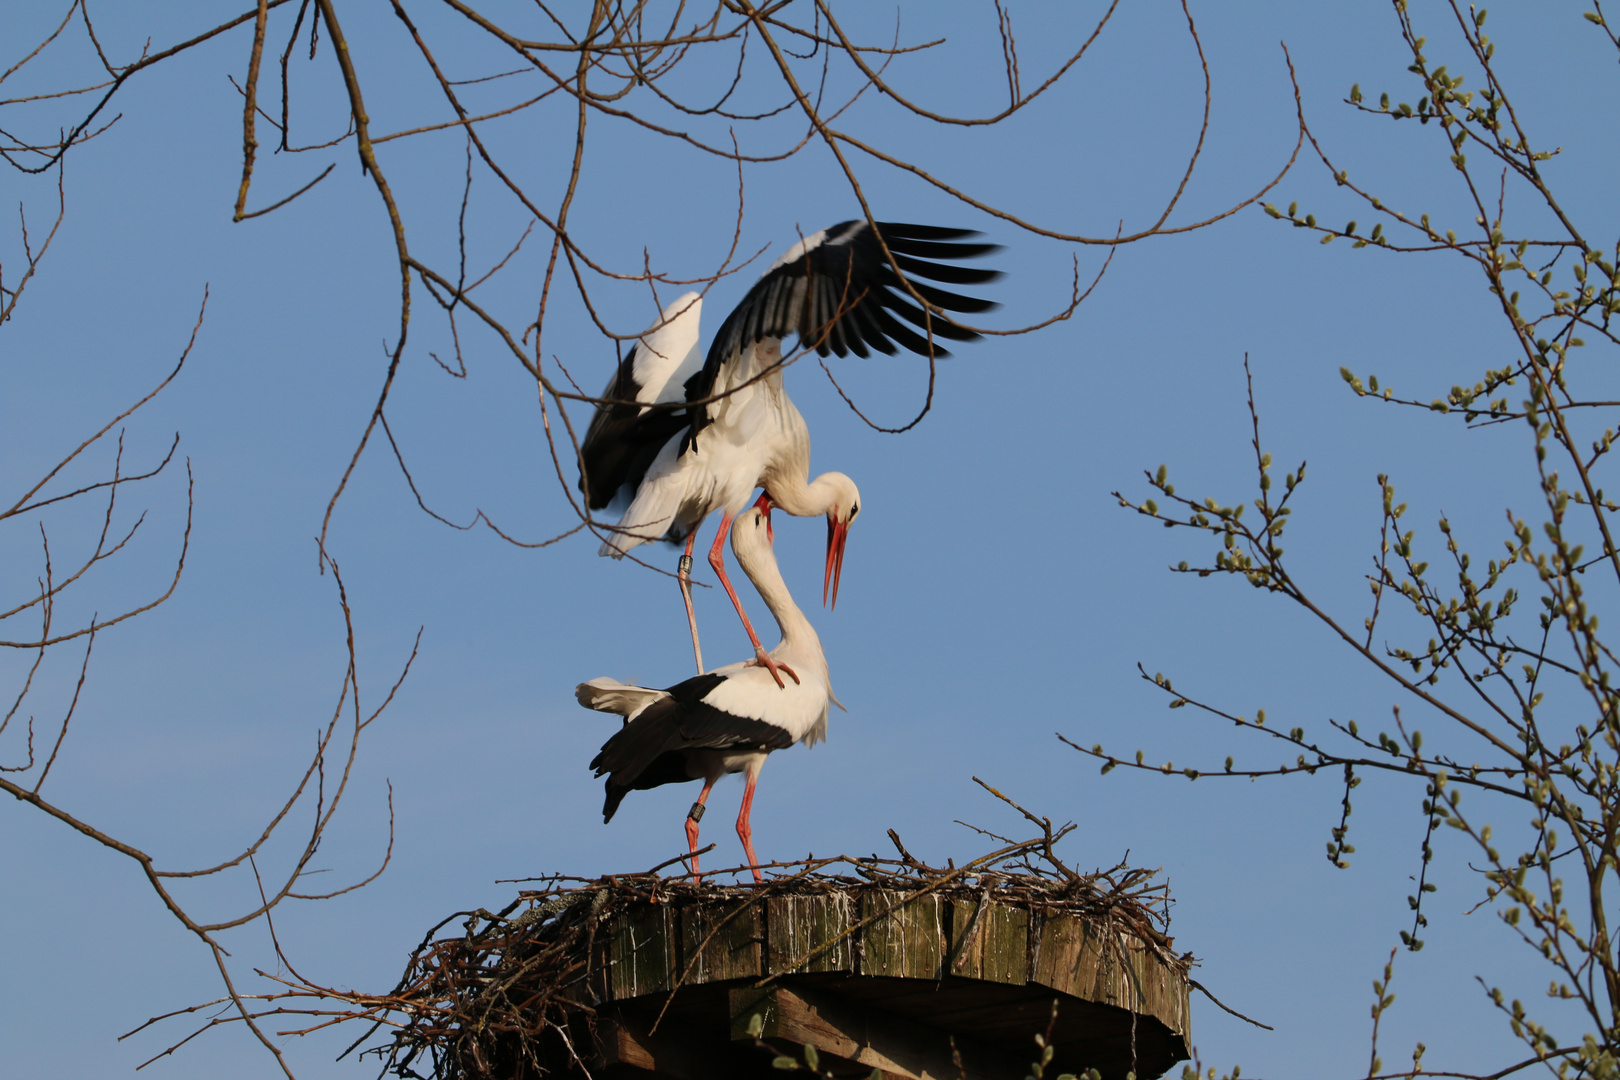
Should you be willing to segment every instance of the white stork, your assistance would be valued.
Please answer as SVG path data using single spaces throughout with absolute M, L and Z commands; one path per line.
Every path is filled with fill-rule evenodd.
M 704 786 L 687 815 L 686 830 L 694 875 L 698 872 L 697 845 L 700 821 L 714 783 L 724 774 L 744 772 L 746 785 L 736 828 L 756 880 L 761 880 L 749 820 L 758 774 L 768 754 L 801 741 L 810 746 L 826 737 L 829 702 L 834 702 L 825 656 L 817 634 L 787 590 L 771 548 L 768 494 L 749 510 L 735 519 L 731 540 L 733 553 L 780 626 L 781 642 L 769 653 L 776 667 L 791 674 L 793 681 L 783 689 L 774 684 L 772 671 L 753 661 L 732 664 L 664 689 L 648 689 L 601 677 L 578 685 L 576 695 L 582 706 L 626 717 L 625 726 L 605 743 L 591 764 L 597 776 L 607 775 L 603 822 L 609 822 L 628 791 L 703 778 Z
M 580 450 L 581 489 L 591 510 L 602 509 L 624 494 L 630 505 L 599 553 L 617 558 L 641 543 L 661 538 L 686 544 L 678 575 L 691 628 L 698 670 L 704 670 L 688 584 L 697 527 L 717 508 L 723 516 L 708 558 L 743 622 L 759 662 L 782 684 L 724 570 L 723 549 L 727 534 L 756 487 L 763 487 L 776 507 L 796 516 L 826 515 L 829 529 L 823 601 L 835 603 L 848 530 L 859 510 L 859 494 L 850 478 L 834 471 L 808 481 L 810 446 L 808 428 L 782 386 L 782 343 L 790 333 L 822 356 L 910 351 L 944 357 L 936 338 L 966 341 L 979 337 L 912 303 L 868 221 L 844 222 L 800 241 L 774 263 L 727 317 L 701 362 L 698 347 L 702 298 L 694 292 L 676 299 L 622 361 L 596 410 Z M 930 226 L 882 223 L 881 236 L 907 277 L 957 284 L 986 283 L 999 272 L 931 260 L 968 258 L 998 250 L 994 244 L 958 242 L 976 233 Z M 932 306 L 953 312 L 981 312 L 995 305 L 913 280 L 910 286 Z M 923 329 L 921 335 L 894 316 Z

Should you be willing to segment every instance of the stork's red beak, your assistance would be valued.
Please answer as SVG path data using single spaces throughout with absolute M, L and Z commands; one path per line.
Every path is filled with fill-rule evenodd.
M 848 530 L 848 523 L 837 518 L 836 513 L 828 515 L 828 534 L 826 564 L 824 580 L 824 605 L 828 604 L 830 591 L 830 606 L 835 609 Z
M 770 514 L 773 504 L 768 493 L 762 493 L 756 502 L 755 507 L 759 509 L 767 527 L 767 537 L 774 544 L 774 532 Z

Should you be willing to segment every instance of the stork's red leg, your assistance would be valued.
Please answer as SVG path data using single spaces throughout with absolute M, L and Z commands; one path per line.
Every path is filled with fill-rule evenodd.
M 692 557 L 696 536 L 695 528 L 688 537 L 683 555 L 679 561 L 678 579 L 687 613 L 698 674 L 703 674 L 705 670 L 702 658 L 691 591 L 690 576 Z
M 785 671 L 797 684 L 800 680 L 792 669 L 771 659 L 764 649 L 724 569 L 723 548 L 734 520 L 733 515 L 723 512 L 720 526 L 708 557 L 736 610 L 755 649 L 755 664 L 765 667 L 772 675 L 779 687 L 786 687 L 778 671 Z
M 750 822 L 751 809 L 758 774 L 751 772 L 747 775 L 746 786 L 737 823 L 737 832 L 746 853 L 756 883 L 764 881 L 758 865 L 758 860 L 751 842 L 752 832 Z
M 685 829 L 689 843 L 690 865 L 695 882 L 700 879 L 699 862 L 697 853 L 700 821 L 706 808 L 706 801 L 714 785 L 715 780 L 707 780 L 698 798 L 688 812 Z

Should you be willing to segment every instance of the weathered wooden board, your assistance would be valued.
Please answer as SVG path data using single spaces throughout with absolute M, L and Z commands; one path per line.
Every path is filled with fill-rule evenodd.
M 608 958 L 608 987 L 611 997 L 620 1000 L 669 989 L 677 973 L 675 949 L 677 939 L 673 914 L 667 905 L 647 904 L 637 906 L 619 917 L 612 924 Z
M 989 981 L 1021 985 L 1029 981 L 1029 938 L 1030 912 L 1025 909 L 990 900 L 980 913 L 981 901 L 957 901 L 951 903 L 951 932 L 949 942 L 950 974 Z
M 887 911 L 861 931 L 860 971 L 862 975 L 934 979 L 941 977 L 944 957 L 943 902 L 934 894 L 925 895 L 902 905 L 905 894 L 897 891 L 871 890 L 863 895 L 861 902 L 861 919 Z
M 1086 1000 L 1152 1015 L 1178 1034 L 1189 1031 L 1188 987 L 1185 978 L 1170 971 L 1138 939 L 1065 914 L 1042 918 L 1036 935 L 1035 964 L 1028 981 Z
M 687 905 L 680 910 L 679 919 L 681 931 L 681 966 L 678 971 L 686 983 L 693 984 L 743 978 L 753 978 L 764 974 L 765 914 L 757 904 L 746 901 L 739 911 L 738 904 L 718 905 Z
M 1157 1017 L 1172 1031 L 1184 1034 L 1190 1031 L 1190 986 L 1185 975 L 1173 975 L 1142 941 L 1130 935 L 1121 935 L 1120 944 L 1130 971 L 1132 988 L 1137 991 L 1136 1010 Z
M 1102 923 L 1063 913 L 1044 913 L 1001 901 L 959 896 L 950 902 L 930 894 L 906 902 L 903 891 L 868 889 L 862 891 L 773 897 L 761 903 L 644 904 L 624 912 L 603 928 L 604 988 L 609 999 L 625 1000 L 687 986 L 755 979 L 763 976 L 844 974 L 931 981 L 949 976 L 1012 986 L 1039 985 L 1083 1000 L 1152 1016 L 1177 1036 L 1189 1033 L 1188 987 L 1185 979 L 1138 939 Z M 872 922 L 839 941 L 839 935 L 867 918 Z
M 1055 915 L 1042 919 L 1037 936 L 1035 969 L 1030 980 L 1074 996 L 1107 1004 L 1117 1004 L 1112 984 L 1104 978 L 1099 986 L 1099 972 L 1102 944 L 1094 935 L 1092 925 L 1067 915 Z
M 768 937 L 768 969 L 773 974 L 794 971 L 809 973 L 850 972 L 854 970 L 854 935 L 846 936 L 827 949 L 822 948 L 844 933 L 855 921 L 854 906 L 848 893 L 773 897 L 766 902 L 766 922 Z

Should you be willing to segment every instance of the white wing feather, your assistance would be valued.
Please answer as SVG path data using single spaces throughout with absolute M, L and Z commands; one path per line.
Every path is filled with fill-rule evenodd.
M 636 546 L 662 538 L 669 530 L 687 495 L 690 468 L 682 470 L 679 458 L 682 435 L 677 434 L 668 441 L 654 460 L 621 518 L 619 528 L 631 531 L 613 533 L 600 546 L 599 555 L 619 558 Z
M 683 401 L 685 381 L 702 366 L 704 357 L 699 347 L 702 296 L 695 292 L 688 292 L 665 307 L 656 326 L 641 336 L 637 343 L 632 372 L 639 389 L 635 399 L 645 404 L 673 403 Z

